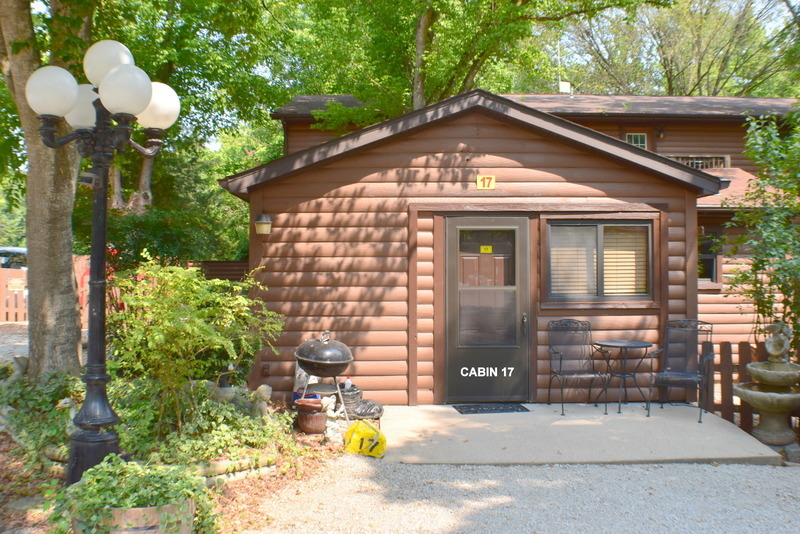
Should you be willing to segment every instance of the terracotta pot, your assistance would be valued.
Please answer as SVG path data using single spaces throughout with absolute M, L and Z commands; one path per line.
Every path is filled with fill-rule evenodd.
M 310 434 L 323 434 L 326 428 L 327 416 L 325 412 L 307 412 L 299 411 L 297 417 L 298 425 L 301 431 Z
M 191 534 L 192 530 L 195 510 L 195 502 L 189 499 L 180 504 L 172 504 L 160 506 L 126 509 L 112 508 L 112 516 L 107 522 L 110 534 L 129 534 L 142 532 L 155 533 L 177 532 L 181 534 Z M 72 519 L 72 528 L 76 534 L 91 534 L 89 530 L 82 521 Z
M 299 399 L 294 403 L 300 412 L 304 412 L 311 413 L 318 412 L 322 410 L 322 406 L 321 399 Z

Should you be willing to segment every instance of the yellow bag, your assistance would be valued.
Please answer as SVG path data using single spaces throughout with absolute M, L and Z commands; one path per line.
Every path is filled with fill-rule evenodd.
M 345 434 L 345 451 L 351 453 L 358 453 L 379 458 L 383 457 L 386 447 L 386 439 L 384 434 L 369 422 L 361 420 L 354 423 L 348 428 Z

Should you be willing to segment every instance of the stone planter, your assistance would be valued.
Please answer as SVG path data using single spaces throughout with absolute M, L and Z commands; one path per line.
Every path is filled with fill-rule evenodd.
M 171 504 L 160 506 L 126 509 L 112 509 L 112 516 L 106 523 L 110 529 L 110 534 L 129 534 L 145 532 L 162 534 L 178 532 L 180 534 L 191 534 L 192 530 L 195 510 L 195 501 L 188 499 L 181 504 Z M 72 519 L 72 528 L 76 534 L 92 534 L 82 521 Z

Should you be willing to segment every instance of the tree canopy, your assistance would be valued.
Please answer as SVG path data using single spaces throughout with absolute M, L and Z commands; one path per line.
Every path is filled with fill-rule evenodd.
M 11 134 L 0 140 L 0 177 L 9 203 L 19 202 L 27 187 L 27 238 L 32 312 L 31 339 L 34 375 L 50 368 L 77 368 L 78 334 L 60 334 L 77 329 L 70 254 L 86 250 L 89 226 L 84 193 L 74 183 L 80 165 L 74 145 L 54 151 L 41 145 L 36 118 L 24 100 L 24 83 L 42 63 L 64 66 L 82 79 L 81 56 L 92 41 L 115 38 L 128 46 L 151 79 L 172 85 L 182 98 L 182 114 L 156 163 L 152 178 L 153 205 L 144 211 L 128 209 L 132 196 L 151 183 L 140 178 L 138 156 L 120 155 L 110 230 L 111 240 L 129 258 L 137 261 L 144 248 L 171 261 L 242 255 L 246 241 L 247 206 L 216 188 L 216 178 L 281 155 L 269 112 L 298 94 L 349 93 L 369 104 L 355 119 L 368 123 L 397 115 L 477 87 L 500 92 L 555 92 L 560 56 L 566 68 L 580 77 L 582 90 L 649 92 L 673 94 L 756 94 L 774 97 L 787 88 L 777 57 L 797 57 L 800 24 L 796 2 L 781 0 L 789 18 L 772 20 L 761 10 L 780 0 L 543 0 L 500 2 L 493 0 L 242 0 L 233 4 L 220 0 L 70 0 L 8 0 L 0 11 L 0 58 L 5 84 L 0 89 L 0 127 Z M 560 55 L 563 31 L 571 27 L 585 29 L 583 42 L 576 33 Z M 593 57 L 588 38 L 610 37 Z M 661 11 L 676 2 L 675 11 Z
M 565 35 L 565 72 L 583 93 L 644 94 L 724 96 L 785 96 L 793 90 L 789 76 L 796 68 L 796 63 L 786 62 L 786 53 L 794 42 L 786 10 L 780 0 L 679 0 L 668 9 L 645 5 L 634 14 L 618 11 L 608 11 L 594 18 L 573 23 Z
M 793 331 L 792 345 L 795 351 L 800 350 L 800 258 L 797 253 L 800 248 L 800 147 L 800 116 L 796 112 L 781 122 L 774 117 L 753 118 L 748 131 L 747 154 L 760 167 L 756 178 L 750 181 L 744 197 L 736 200 L 735 216 L 729 225 L 743 228 L 745 232 L 733 240 L 732 255 L 746 254 L 750 260 L 747 265 L 735 271 L 730 282 L 754 303 L 759 322 L 762 326 L 777 321 L 790 325 Z

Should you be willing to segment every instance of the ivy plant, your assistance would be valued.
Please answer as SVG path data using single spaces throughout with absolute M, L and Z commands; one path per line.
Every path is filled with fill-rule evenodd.
M 793 327 L 792 345 L 796 354 L 800 347 L 800 247 L 800 119 L 795 112 L 781 121 L 774 117 L 751 118 L 749 122 L 746 154 L 758 165 L 759 173 L 751 180 L 743 197 L 731 202 L 735 214 L 728 226 L 745 230 L 738 236 L 731 239 L 729 256 L 748 255 L 748 265 L 734 270 L 729 282 L 754 303 L 759 327 L 779 320 Z
M 121 448 L 136 459 L 174 464 L 205 462 L 221 458 L 239 459 L 254 456 L 266 449 L 278 450 L 292 454 L 301 454 L 294 441 L 292 430 L 293 416 L 289 413 L 276 413 L 267 419 L 256 418 L 236 404 L 218 402 L 209 397 L 205 388 L 195 387 L 184 393 L 192 399 L 182 403 L 181 426 L 176 418 L 159 417 L 158 406 L 151 401 L 158 393 L 157 385 L 147 380 L 123 381 L 114 379 L 109 385 L 109 397 L 122 422 L 115 427 L 120 437 Z
M 30 465 L 38 465 L 42 450 L 48 446 L 55 446 L 66 452 L 71 432 L 75 430 L 72 426 L 70 410 L 60 410 L 55 408 L 62 399 L 70 398 L 77 403 L 81 402 L 84 396 L 85 387 L 81 379 L 66 373 L 56 372 L 47 374 L 37 380 L 32 380 L 26 377 L 7 382 L 0 387 L 0 406 L 6 406 L 8 423 L 22 448 L 26 461 Z
M 54 532 L 67 534 L 73 520 L 81 525 L 83 532 L 108 533 L 114 527 L 111 522 L 112 508 L 127 509 L 175 504 L 180 506 L 188 499 L 195 500 L 194 533 L 217 533 L 216 518 L 213 512 L 213 495 L 207 488 L 203 479 L 193 474 L 185 468 L 165 465 L 152 465 L 127 462 L 120 457 L 112 454 L 99 464 L 84 472 L 80 482 L 54 492 L 50 495 L 53 509 L 50 519 Z M 166 514 L 162 517 L 161 532 L 178 533 L 180 525 L 175 516 Z

